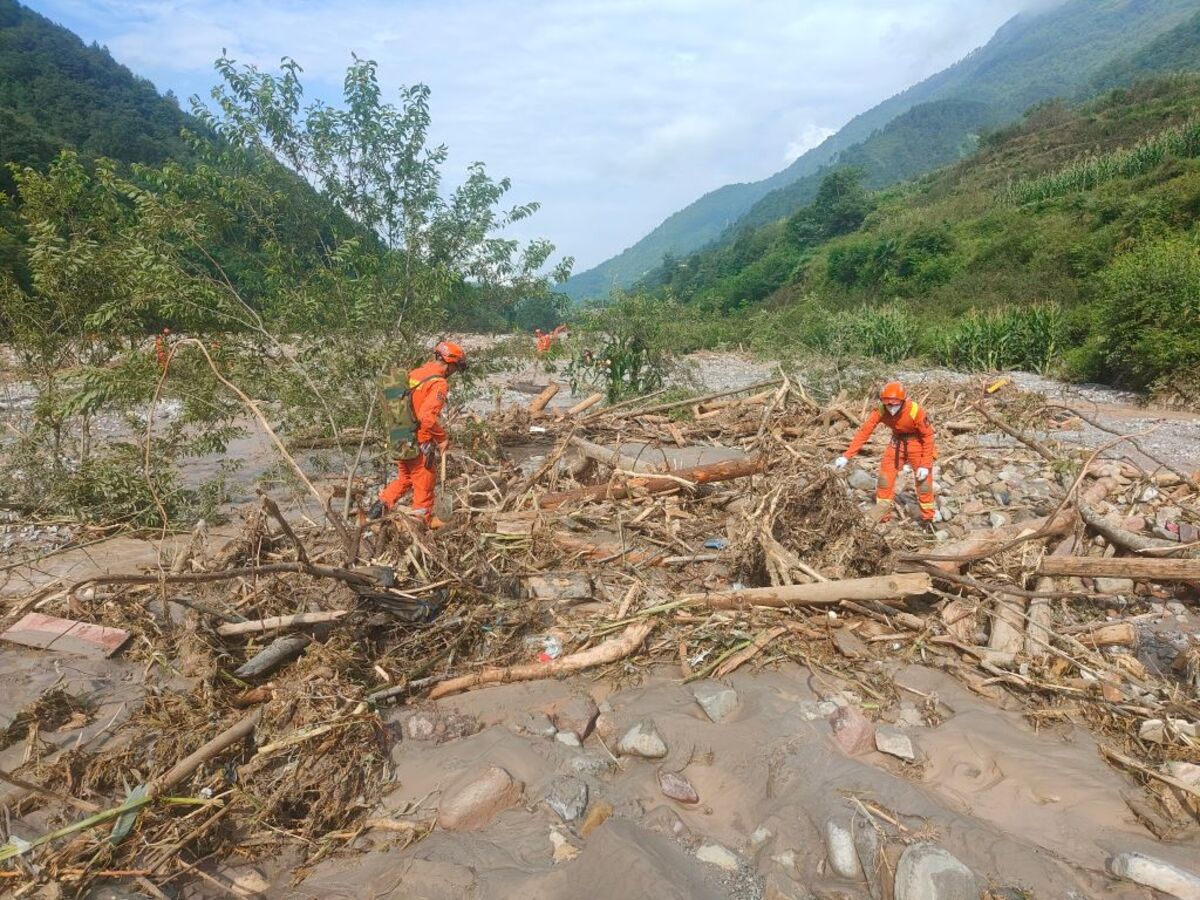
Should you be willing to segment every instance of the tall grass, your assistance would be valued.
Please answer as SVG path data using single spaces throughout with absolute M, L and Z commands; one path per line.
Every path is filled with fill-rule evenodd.
M 973 371 L 992 371 L 1006 369 L 1020 369 L 1045 374 L 1058 360 L 1063 350 L 1067 323 L 1061 307 L 1052 303 L 1025 307 L 1012 307 L 981 313 L 973 311 L 953 326 L 937 335 L 934 343 L 933 356 L 938 363 L 949 367 Z
M 1192 119 L 1183 125 L 1173 128 L 1140 142 L 1131 148 L 1081 158 L 1065 168 L 1047 175 L 1018 182 L 1008 189 L 1008 199 L 1019 204 L 1035 203 L 1049 200 L 1079 191 L 1090 190 L 1103 183 L 1120 178 L 1133 178 L 1151 171 L 1169 156 L 1180 158 L 1200 158 L 1200 119 Z

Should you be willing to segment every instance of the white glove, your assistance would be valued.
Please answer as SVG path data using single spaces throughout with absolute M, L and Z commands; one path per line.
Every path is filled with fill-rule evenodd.
M 840 456 L 832 463 L 834 470 L 841 470 L 845 468 L 848 464 L 848 460 L 844 456 Z
M 926 480 L 931 472 L 927 467 L 919 467 L 916 471 L 916 479 L 918 482 L 922 482 Z

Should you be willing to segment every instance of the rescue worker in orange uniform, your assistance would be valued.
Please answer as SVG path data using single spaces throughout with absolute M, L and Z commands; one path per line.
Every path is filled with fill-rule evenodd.
M 889 382 L 881 391 L 879 407 L 873 411 L 854 436 L 845 453 L 833 462 L 836 469 L 844 469 L 851 458 L 858 454 L 881 421 L 892 431 L 891 440 L 882 457 L 877 482 L 876 499 L 880 521 L 891 519 L 897 475 L 907 463 L 914 470 L 922 523 L 933 524 L 937 511 L 933 480 L 933 464 L 937 454 L 934 432 L 927 415 L 917 402 L 908 398 L 900 382 Z
M 418 455 L 411 460 L 397 460 L 398 476 L 381 491 L 378 500 L 367 515 L 372 519 L 378 519 L 385 510 L 391 510 L 411 487 L 413 494 L 412 511 L 415 516 L 423 517 L 429 528 L 438 529 L 444 524 L 434 515 L 434 491 L 437 479 L 438 458 L 448 450 L 448 438 L 440 422 L 440 416 L 448 395 L 448 376 L 467 367 L 466 351 L 456 343 L 444 341 L 435 346 L 433 359 L 408 373 L 412 404 L 417 423 Z

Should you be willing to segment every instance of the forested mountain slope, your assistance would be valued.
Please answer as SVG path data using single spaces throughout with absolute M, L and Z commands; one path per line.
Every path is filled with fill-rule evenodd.
M 894 97 L 850 123 L 842 131 L 770 179 L 752 184 L 727 186 L 709 194 L 673 216 L 622 254 L 572 278 L 566 289 L 573 298 L 604 296 L 613 286 L 627 287 L 660 263 L 664 255 L 679 256 L 726 235 L 785 217 L 814 198 L 823 168 L 831 164 L 864 166 L 868 186 L 881 187 L 912 177 L 963 157 L 976 147 L 981 132 L 1015 120 L 1032 104 L 1051 98 L 1088 96 L 1147 72 L 1187 68 L 1188 27 L 1194 31 L 1200 0 L 1070 0 L 1046 10 L 1017 16 L 999 30 L 989 43 L 939 74 Z

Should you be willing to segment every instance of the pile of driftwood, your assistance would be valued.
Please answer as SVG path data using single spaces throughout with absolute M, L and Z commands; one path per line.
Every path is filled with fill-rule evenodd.
M 548 412 L 552 384 L 528 408 L 502 410 L 481 424 L 493 438 L 451 455 L 443 491 L 453 508 L 448 527 L 433 534 L 401 512 L 368 523 L 353 496 L 320 496 L 325 522 L 285 513 L 267 496 L 246 512 L 242 533 L 218 548 L 200 534 L 180 543 L 160 572 L 117 573 L 29 599 L 9 612 L 4 624 L 31 610 L 132 632 L 128 655 L 146 660 L 146 700 L 100 735 L 67 751 L 30 755 L 21 769 L 0 775 L 18 790 L 9 822 L 34 813 L 58 826 L 30 838 L 11 824 L 0 857 L 0 879 L 19 895 L 50 879 L 83 888 L 105 878 L 131 878 L 150 894 L 176 878 L 218 878 L 205 864 L 235 852 L 252 858 L 291 844 L 310 863 L 345 847 L 365 829 L 385 829 L 417 841 L 432 827 L 427 818 L 373 819 L 374 805 L 390 776 L 388 707 L 444 697 L 490 684 L 555 677 L 606 666 L 618 677 L 635 677 L 638 666 L 671 664 L 686 681 L 789 660 L 844 678 L 883 710 L 899 698 L 881 658 L 943 667 L 982 696 L 1020 701 L 1036 722 L 1072 721 L 1091 727 L 1107 760 L 1136 774 L 1152 793 L 1134 811 L 1162 835 L 1196 812 L 1200 792 L 1173 773 L 1172 763 L 1200 763 L 1200 654 L 1184 635 L 1171 659 L 1139 652 L 1146 627 L 1170 618 L 1168 603 L 1194 602 L 1200 579 L 1200 547 L 1152 534 L 1153 510 L 1167 504 L 1189 523 L 1199 520 L 1196 478 L 1148 458 L 1135 437 L 1119 436 L 1099 451 L 1058 446 L 1045 435 L 1068 414 L 1029 396 L 941 385 L 920 398 L 941 420 L 941 466 L 947 477 L 980 456 L 1052 479 L 1041 509 L 998 527 L 974 528 L 964 514 L 931 536 L 914 527 L 902 496 L 897 520 L 882 526 L 869 515 L 870 489 L 857 490 L 826 466 L 864 414 L 859 401 L 816 402 L 801 385 L 783 377 L 735 391 L 681 400 L 652 395 L 601 408 L 599 394 L 561 412 Z M 970 503 L 973 482 L 957 477 L 957 497 Z M 1127 505 L 1142 511 L 1143 531 L 1131 531 Z M 159 666 L 184 679 L 150 679 Z

